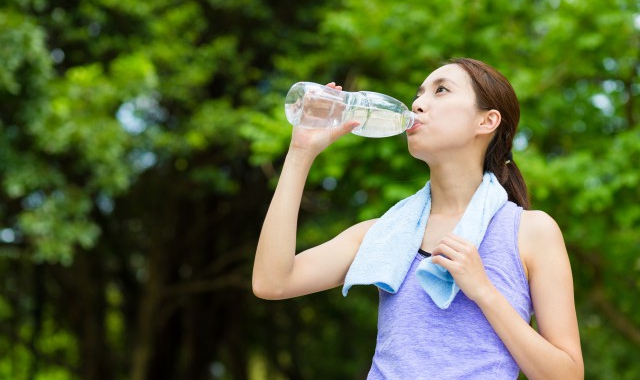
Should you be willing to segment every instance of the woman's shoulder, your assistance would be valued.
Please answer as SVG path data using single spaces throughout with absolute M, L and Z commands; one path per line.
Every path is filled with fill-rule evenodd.
M 555 219 L 545 212 L 540 210 L 523 210 L 522 212 L 520 224 L 520 235 L 524 234 L 526 236 L 537 237 L 541 237 L 541 234 L 546 235 L 552 235 L 560 233 L 561 234 L 560 228 Z
M 538 264 L 542 265 L 549 260 L 556 260 L 567 255 L 561 229 L 553 217 L 543 211 L 537 210 L 523 210 L 520 223 L 518 242 L 520 254 L 530 270 Z

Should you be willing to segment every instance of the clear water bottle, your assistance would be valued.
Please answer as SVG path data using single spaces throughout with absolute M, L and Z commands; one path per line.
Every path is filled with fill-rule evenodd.
M 356 92 L 340 91 L 320 84 L 308 82 L 299 82 L 292 86 L 285 99 L 285 111 L 287 119 L 292 125 L 307 128 L 332 128 L 337 127 L 347 121 L 356 120 L 362 123 L 351 132 L 357 135 L 368 137 L 386 137 L 399 134 L 413 126 L 415 114 L 409 110 L 406 105 L 396 99 L 380 93 L 364 91 Z

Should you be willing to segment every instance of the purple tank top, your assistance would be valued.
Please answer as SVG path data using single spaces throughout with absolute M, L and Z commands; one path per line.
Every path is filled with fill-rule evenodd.
M 393 294 L 380 290 L 377 345 L 368 379 L 457 379 L 492 380 L 517 379 L 519 372 L 518 366 L 477 305 L 460 291 L 448 309 L 442 310 L 436 306 L 417 281 L 415 271 L 423 256 L 418 253 L 398 293 Z M 533 311 L 528 284 L 521 262 L 517 245 L 518 230 L 522 208 L 508 201 L 494 216 L 478 249 L 489 278 L 525 321 L 529 322 Z

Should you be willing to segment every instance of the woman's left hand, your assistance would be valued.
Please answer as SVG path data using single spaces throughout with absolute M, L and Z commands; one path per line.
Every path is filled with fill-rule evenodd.
M 484 295 L 489 293 L 494 288 L 486 273 L 477 248 L 474 244 L 452 233 L 444 237 L 432 252 L 433 257 L 432 262 L 440 265 L 449 271 L 456 283 L 468 298 L 476 302 Z

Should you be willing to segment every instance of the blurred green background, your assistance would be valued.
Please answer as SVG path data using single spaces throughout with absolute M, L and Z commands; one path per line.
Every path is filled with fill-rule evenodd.
M 355 288 L 345 300 L 337 290 L 285 301 L 267 302 L 251 294 L 250 273 L 259 230 L 283 161 L 291 130 L 284 117 L 283 100 L 288 88 L 297 81 L 338 82 L 348 89 L 384 92 L 409 104 L 423 79 L 449 57 L 478 58 L 500 69 L 512 82 L 521 102 L 522 116 L 514 154 L 530 188 L 534 208 L 548 211 L 562 227 L 572 262 L 587 379 L 640 379 L 640 191 L 640 3 L 636 0 L 591 1 L 531 0 L 470 1 L 306 0 L 91 0 L 4 0 L 0 14 L 0 379 L 98 379 L 225 379 L 364 379 L 375 345 L 377 294 L 374 287 Z M 405 136 L 371 140 L 350 134 L 321 155 L 310 173 L 299 225 L 299 249 L 323 242 L 354 222 L 377 216 L 400 199 L 415 192 L 429 177 L 425 166 L 407 153 Z

